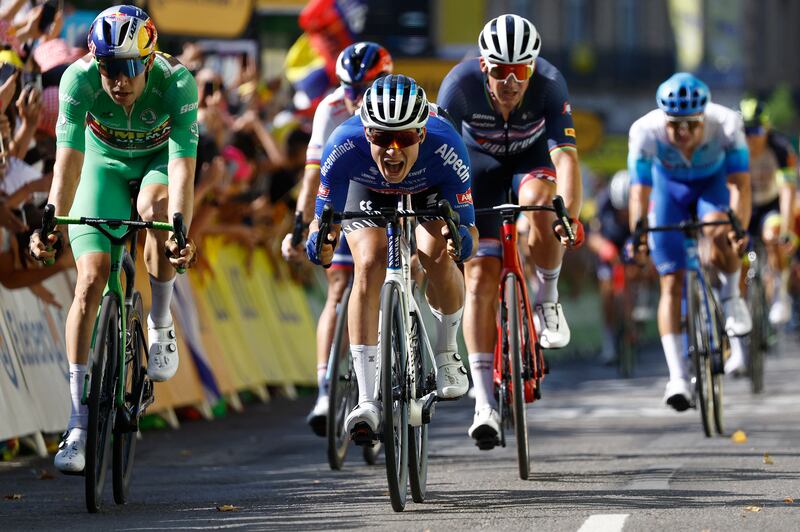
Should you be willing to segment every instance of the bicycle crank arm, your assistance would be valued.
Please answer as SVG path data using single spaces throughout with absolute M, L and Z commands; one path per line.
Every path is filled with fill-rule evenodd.
M 408 404 L 408 417 L 410 426 L 418 427 L 430 423 L 435 410 L 435 404 L 439 399 L 435 391 L 417 399 L 412 399 Z

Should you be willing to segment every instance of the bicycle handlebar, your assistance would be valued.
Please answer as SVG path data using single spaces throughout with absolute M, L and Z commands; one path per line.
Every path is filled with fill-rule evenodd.
M 746 233 L 742 226 L 740 221 L 732 209 L 728 208 L 725 212 L 729 220 L 701 221 L 695 219 L 687 221 L 674 225 L 668 225 L 652 227 L 648 227 L 644 218 L 638 220 L 633 232 L 631 238 L 635 246 L 642 245 L 645 234 L 652 232 L 680 231 L 687 234 L 705 227 L 714 226 L 730 225 L 734 232 L 737 239 L 741 239 Z
M 177 212 L 173 214 L 173 233 L 180 251 L 186 246 L 186 229 L 184 223 L 183 215 Z M 181 266 L 175 269 L 180 274 L 185 273 L 186 268 Z
M 554 196 L 552 206 L 544 205 L 520 205 L 508 203 L 486 208 L 475 209 L 475 215 L 499 214 L 503 216 L 513 216 L 522 212 L 541 211 L 547 211 L 555 213 L 556 217 L 556 221 L 554 228 L 559 225 L 563 227 L 567 234 L 570 244 L 575 242 L 575 235 L 571 225 L 570 217 L 562 197 L 558 195 Z
M 306 229 L 307 225 L 303 223 L 303 215 L 301 212 L 297 212 L 295 215 L 294 225 L 291 238 L 291 245 L 293 248 L 298 246 L 302 242 L 303 232 Z

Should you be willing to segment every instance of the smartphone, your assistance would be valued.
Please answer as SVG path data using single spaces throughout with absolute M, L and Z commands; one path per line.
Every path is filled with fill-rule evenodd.
M 58 0 L 47 0 L 43 5 L 42 13 L 40 17 L 38 27 L 41 33 L 46 33 L 51 25 L 54 22 L 56 14 L 60 7 Z
M 216 91 L 217 89 L 216 83 L 213 81 L 209 80 L 204 83 L 203 93 L 204 97 L 209 97 L 213 95 Z
M 3 63 L 0 67 L 0 85 L 6 82 L 18 69 L 11 63 Z
M 22 72 L 22 85 L 23 89 L 29 86 L 36 89 L 40 92 L 42 91 L 42 77 L 41 73 L 35 72 Z

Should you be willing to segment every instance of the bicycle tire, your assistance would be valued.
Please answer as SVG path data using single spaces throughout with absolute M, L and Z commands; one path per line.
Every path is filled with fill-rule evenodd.
M 699 281 L 695 280 L 688 283 L 687 297 L 688 301 L 687 308 L 687 333 L 689 341 L 690 354 L 694 372 L 695 395 L 696 397 L 695 404 L 699 406 L 704 432 L 707 438 L 713 436 L 713 395 L 710 389 L 711 384 L 710 371 L 710 360 L 708 356 L 708 335 L 706 331 L 707 323 L 702 314 L 700 303 L 700 292 Z
M 346 416 L 358 404 L 358 388 L 352 363 L 347 334 L 348 304 L 351 287 L 348 287 L 343 295 L 336 321 L 331 353 L 328 364 L 331 365 L 331 377 L 329 385 L 329 408 L 326 422 L 327 450 L 328 463 L 332 470 L 341 470 L 350 444 L 350 437 L 346 430 L 345 423 Z
M 714 337 L 710 343 L 714 348 L 710 357 L 711 373 L 710 371 L 714 426 L 718 435 L 724 435 L 723 406 L 723 392 L 724 362 L 726 354 L 730 355 L 730 341 L 724 328 L 725 319 L 721 309 L 708 286 L 706 286 L 706 298 L 711 308 L 709 314 L 712 318 L 711 331 Z
M 388 485 L 392 509 L 397 512 L 403 511 L 406 503 L 408 483 L 408 407 L 406 401 L 408 395 L 406 374 L 407 350 L 399 287 L 394 281 L 384 284 L 381 292 L 380 343 L 381 364 L 380 369 L 382 406 L 383 410 L 383 442 Z
M 618 370 L 621 377 L 627 379 L 633 377 L 634 357 L 634 348 L 631 344 L 627 326 L 623 318 L 616 335 L 617 353 L 617 360 Z
M 417 428 L 408 424 L 409 458 L 409 482 L 413 501 L 419 503 L 424 502 L 427 491 L 428 445 L 428 424 L 423 424 Z M 422 328 L 420 324 L 421 317 L 416 312 L 412 316 L 412 328 L 409 337 L 413 340 L 409 352 L 415 354 L 413 359 L 415 366 L 416 378 L 416 398 L 420 398 L 427 394 L 431 376 L 435 384 L 435 378 L 430 360 L 430 354 L 423 351 L 425 343 L 419 340 L 419 335 Z
M 513 419 L 518 463 L 519 475 L 522 480 L 528 480 L 530 469 L 530 458 L 526 414 L 525 390 L 523 381 L 522 342 L 525 333 L 521 330 L 523 323 L 521 316 L 521 308 L 523 304 L 517 278 L 510 274 L 504 281 L 504 298 L 503 303 L 507 308 L 509 339 L 508 346 L 511 365 L 511 412 Z
M 127 503 L 137 440 L 139 410 L 144 387 L 145 371 L 143 362 L 146 358 L 146 349 L 147 343 L 144 336 L 142 295 L 134 291 L 130 311 L 127 317 L 125 360 L 124 408 L 117 408 L 114 428 L 112 470 L 114 500 L 118 505 Z
M 87 510 L 92 514 L 100 510 L 111 445 L 112 417 L 115 406 L 115 398 L 116 364 L 119 351 L 119 305 L 117 297 L 112 293 L 107 293 L 102 300 L 92 352 L 92 371 L 90 381 L 90 389 L 87 400 L 88 421 L 85 469 L 85 493 Z
M 750 379 L 751 390 L 752 394 L 759 394 L 763 392 L 764 378 L 764 360 L 765 352 L 768 342 L 766 338 L 767 332 L 765 325 L 765 318 L 766 296 L 760 274 L 756 273 L 749 279 L 747 285 L 748 299 L 752 316 L 753 327 L 748 339 L 748 375 Z

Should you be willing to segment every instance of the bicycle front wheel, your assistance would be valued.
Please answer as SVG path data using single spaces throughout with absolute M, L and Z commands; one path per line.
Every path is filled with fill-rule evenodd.
M 427 488 L 428 448 L 428 424 L 423 424 L 418 427 L 408 425 L 409 451 L 409 477 L 413 502 L 424 502 Z M 428 387 L 431 382 L 435 383 L 435 376 L 430 362 L 431 356 L 425 349 L 425 343 L 419 338 L 422 333 L 421 318 L 415 312 L 412 316 L 412 328 L 410 336 L 412 342 L 410 352 L 412 356 L 408 364 L 413 364 L 415 376 L 415 398 L 420 398 L 428 394 Z
M 704 432 L 707 437 L 711 437 L 713 433 L 713 405 L 711 361 L 709 355 L 709 344 L 708 325 L 705 315 L 705 309 L 702 303 L 702 295 L 699 283 L 693 275 L 688 283 L 687 297 L 688 301 L 687 310 L 687 330 L 691 360 L 694 373 L 695 403 L 699 405 Z
M 404 509 L 407 495 L 408 473 L 408 428 L 407 351 L 403 313 L 398 284 L 390 282 L 382 287 L 381 297 L 380 340 L 380 361 L 381 397 L 383 412 L 383 437 L 388 485 L 392 508 L 398 512 Z
M 87 404 L 88 410 L 88 421 L 85 468 L 85 490 L 87 510 L 91 513 L 98 512 L 101 506 L 111 444 L 111 436 L 115 403 L 115 390 L 117 358 L 119 354 L 119 303 L 115 294 L 107 293 L 102 300 L 92 352 L 92 366 Z
M 723 389 L 724 363 L 725 355 L 730 355 L 730 340 L 724 328 L 724 317 L 721 309 L 714 298 L 710 290 L 707 286 L 705 295 L 711 310 L 708 314 L 712 317 L 711 324 L 710 344 L 711 348 L 710 364 L 711 368 L 710 375 L 714 425 L 716 432 L 720 435 L 724 435 L 723 412 Z
M 329 388 L 329 408 L 327 418 L 327 449 L 328 463 L 332 470 L 341 470 L 351 440 L 345 429 L 345 421 L 347 414 L 358 404 L 358 388 L 352 363 L 347 334 L 347 313 L 350 287 L 344 293 L 337 318 L 333 340 L 328 364 L 332 367 Z
M 767 345 L 766 304 L 766 297 L 762 281 L 757 272 L 747 281 L 747 292 L 753 327 L 748 339 L 748 372 L 751 383 L 751 393 L 756 394 L 763 392 L 764 368 L 764 358 Z
M 524 388 L 523 382 L 522 341 L 524 334 L 521 328 L 523 324 L 521 317 L 522 300 L 516 276 L 510 275 L 505 278 L 503 306 L 505 306 L 508 323 L 508 342 L 509 356 L 511 363 L 511 411 L 513 419 L 520 479 L 527 480 L 529 476 L 529 450 Z
M 143 362 L 147 356 L 145 351 L 147 344 L 144 336 L 143 307 L 140 293 L 135 292 L 132 299 L 132 307 L 127 319 L 125 365 L 120 374 L 120 378 L 124 378 L 124 402 L 122 407 L 116 410 L 116 419 L 114 428 L 112 469 L 113 473 L 113 489 L 114 499 L 117 504 L 123 504 L 127 501 L 132 473 L 137 439 L 139 410 L 142 402 L 145 374 Z

